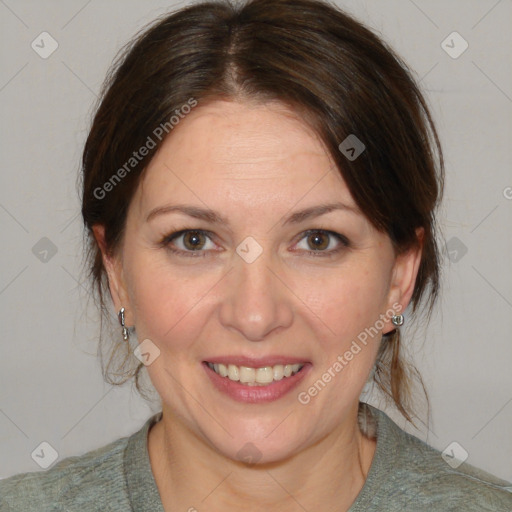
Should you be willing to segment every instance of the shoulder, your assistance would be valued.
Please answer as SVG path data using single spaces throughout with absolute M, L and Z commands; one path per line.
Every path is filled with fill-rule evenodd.
M 453 452 L 444 458 L 442 453 L 399 427 L 381 411 L 377 411 L 379 424 L 377 428 L 378 435 L 385 437 L 379 455 L 380 472 L 384 471 L 388 475 L 384 478 L 376 478 L 376 483 L 380 490 L 379 494 L 388 496 L 392 501 L 412 510 L 447 511 L 464 510 L 468 512 L 477 511 L 512 511 L 512 484 L 471 465 L 452 459 Z
M 454 468 L 444 459 L 441 452 L 413 436 L 404 432 L 404 447 L 400 473 L 404 481 L 411 499 L 421 500 L 425 503 L 438 506 L 433 510 L 459 510 L 463 509 L 468 512 L 473 511 L 512 511 L 512 484 L 511 484 L 465 462 L 457 466 L 459 461 L 454 461 Z
M 123 454 L 129 438 L 123 437 L 109 444 L 80 456 L 68 457 L 46 471 L 31 472 L 18 474 L 0 481 L 0 508 L 2 512 L 51 510 L 55 511 L 76 510 L 77 505 L 86 510 L 100 510 L 104 511 L 126 509 L 126 503 L 117 503 L 126 493 L 126 486 L 123 469 Z

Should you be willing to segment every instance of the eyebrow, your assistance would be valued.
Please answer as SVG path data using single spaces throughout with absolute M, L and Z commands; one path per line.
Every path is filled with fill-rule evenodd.
M 226 218 L 211 209 L 188 205 L 181 205 L 168 205 L 155 208 L 149 212 L 146 218 L 146 222 L 148 222 L 157 216 L 175 212 L 180 213 L 214 224 L 229 224 Z M 295 212 L 287 217 L 282 225 L 293 224 L 297 224 L 305 220 L 320 216 L 329 212 L 339 210 L 348 211 L 357 214 L 361 213 L 357 207 L 338 202 L 333 203 L 318 205 Z
M 348 205 L 340 202 L 332 203 L 315 206 L 301 210 L 290 215 L 283 224 L 296 224 L 308 219 L 320 216 L 329 212 L 338 210 L 347 211 L 357 214 L 361 213 L 359 209 L 355 206 Z
M 148 222 L 156 216 L 174 212 L 186 214 L 191 217 L 206 221 L 212 223 L 228 223 L 226 219 L 211 209 L 187 205 L 165 205 L 167 206 L 158 207 L 150 211 L 146 218 L 146 222 Z

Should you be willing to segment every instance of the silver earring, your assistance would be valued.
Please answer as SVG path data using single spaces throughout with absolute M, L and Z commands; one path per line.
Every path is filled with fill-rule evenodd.
M 123 340 L 128 342 L 129 336 L 128 329 L 126 328 L 125 323 L 125 309 L 126 308 L 122 307 L 119 312 L 118 315 L 119 321 L 122 327 Z
M 402 326 L 404 323 L 404 316 L 401 314 L 397 315 L 393 315 L 391 319 L 392 322 L 394 326 L 399 327 L 397 326 Z

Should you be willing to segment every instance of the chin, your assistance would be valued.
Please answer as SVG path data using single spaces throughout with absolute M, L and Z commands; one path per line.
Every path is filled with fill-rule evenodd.
M 230 423 L 228 430 L 231 436 L 223 432 L 222 439 L 210 437 L 209 442 L 215 449 L 226 457 L 250 465 L 260 465 L 278 462 L 289 458 L 296 453 L 304 442 L 304 431 L 295 434 L 285 426 L 285 415 L 277 420 L 261 423 L 256 420 L 239 424 Z

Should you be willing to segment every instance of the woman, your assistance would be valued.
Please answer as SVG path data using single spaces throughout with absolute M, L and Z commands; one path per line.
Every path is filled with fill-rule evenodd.
M 437 135 L 424 100 L 402 62 L 377 37 L 346 14 L 318 0 L 252 0 L 236 8 L 225 2 L 197 4 L 158 21 L 129 47 L 108 78 L 83 154 L 83 218 L 90 237 L 90 272 L 104 313 L 107 286 L 120 322 L 119 343 L 129 355 L 135 347 L 137 384 L 144 367 L 161 399 L 162 409 L 139 432 L 92 452 L 60 462 L 46 472 L 17 475 L 0 483 L 1 510 L 338 510 L 512 510 L 511 485 L 469 465 L 448 465 L 437 451 L 400 429 L 386 414 L 358 400 L 366 383 L 373 380 L 410 422 L 414 419 L 408 371 L 400 352 L 400 327 L 411 318 L 405 311 L 430 313 L 439 289 L 439 259 L 435 236 L 435 212 L 443 188 L 443 162 Z

